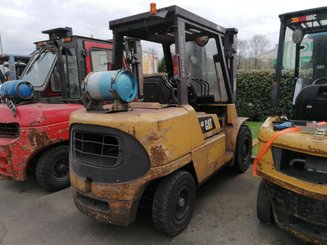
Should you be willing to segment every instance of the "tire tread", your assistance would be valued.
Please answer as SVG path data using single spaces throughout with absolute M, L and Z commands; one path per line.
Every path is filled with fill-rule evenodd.
M 36 179 L 40 186 L 44 189 L 51 192 L 57 191 L 69 186 L 70 185 L 70 181 L 67 183 L 61 183 L 59 184 L 55 182 L 48 177 L 51 175 L 49 168 L 51 168 L 51 159 L 57 154 L 62 154 L 62 152 L 67 152 L 67 158 L 68 156 L 67 147 L 69 152 L 69 146 L 64 145 L 60 145 L 52 148 L 43 153 L 40 157 L 38 161 L 36 166 L 35 173 Z

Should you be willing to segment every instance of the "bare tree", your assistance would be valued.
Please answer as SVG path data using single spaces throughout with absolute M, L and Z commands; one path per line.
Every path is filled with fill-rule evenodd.
M 249 45 L 252 55 L 254 59 L 254 67 L 255 69 L 258 68 L 258 61 L 257 56 L 267 50 L 269 46 L 269 40 L 266 35 L 256 34 L 251 39 Z
M 257 34 L 253 36 L 250 41 L 250 49 L 251 49 L 254 56 L 258 55 L 266 51 L 269 46 L 269 40 L 265 35 Z
M 245 64 L 244 63 L 247 53 L 248 47 L 248 42 L 247 40 L 237 39 L 237 69 L 244 68 Z

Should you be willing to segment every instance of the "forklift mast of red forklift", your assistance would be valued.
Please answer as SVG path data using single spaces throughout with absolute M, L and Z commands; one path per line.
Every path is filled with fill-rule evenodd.
M 64 100 L 69 98 L 69 96 L 67 86 L 68 82 L 65 70 L 65 61 L 63 55 L 63 42 L 65 42 L 65 37 L 73 36 L 73 33 L 72 28 L 68 27 L 64 27 L 66 28 L 58 28 L 42 31 L 42 33 L 50 35 L 49 36 L 50 43 L 52 42 L 56 50 L 57 56 L 58 61 L 57 59 L 58 70 L 60 78 L 60 85 L 61 89 L 62 97 Z
M 112 45 L 110 41 L 73 35 L 72 28 L 66 27 L 64 28 L 56 28 L 43 31 L 42 34 L 48 34 L 49 39 L 36 42 L 36 49 L 33 53 L 31 59 L 21 77 L 21 80 L 30 82 L 34 87 L 37 101 L 49 103 L 54 103 L 81 102 L 82 87 L 81 82 L 89 72 L 99 70 L 108 70 L 111 62 L 111 53 Z M 97 68 L 93 62 L 97 62 Z

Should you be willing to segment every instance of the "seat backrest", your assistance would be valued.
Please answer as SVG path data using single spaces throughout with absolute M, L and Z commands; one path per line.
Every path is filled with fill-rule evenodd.
M 143 91 L 144 97 L 144 101 L 147 102 L 158 102 L 162 104 L 175 103 L 176 103 L 176 100 L 174 94 L 174 89 L 164 76 L 160 75 L 152 75 L 150 76 L 144 77 Z
M 305 87 L 304 87 L 297 97 L 295 103 L 294 119 L 298 120 L 319 121 L 327 121 L 327 85 L 310 85 Z

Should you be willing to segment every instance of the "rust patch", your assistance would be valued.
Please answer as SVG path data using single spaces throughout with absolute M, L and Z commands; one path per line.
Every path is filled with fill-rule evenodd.
M 48 136 L 46 132 L 39 132 L 37 129 L 33 128 L 32 128 L 28 135 L 29 140 L 32 146 L 34 146 L 38 147 L 47 145 L 52 142 L 50 141 Z
M 159 120 L 157 123 L 157 130 L 160 131 L 161 126 L 161 122 Z
M 157 134 L 153 133 L 152 133 L 146 137 L 146 141 L 152 142 L 155 141 L 159 140 L 160 138 Z
M 22 151 L 24 151 L 28 150 L 28 147 L 26 145 L 22 145 L 21 148 Z
M 309 151 L 312 152 L 319 154 L 326 155 L 327 155 L 327 152 L 321 149 L 316 148 L 311 146 L 308 146 Z
M 58 129 L 58 134 L 63 134 L 67 131 L 69 130 L 67 129 L 60 129 L 59 131 Z
M 158 145 L 151 148 L 151 150 L 152 159 L 153 159 L 156 166 L 161 165 L 165 163 L 165 160 L 167 156 L 165 151 L 161 145 Z
M 304 189 L 303 190 L 300 186 L 296 186 L 283 181 L 284 180 L 279 179 L 269 175 L 268 174 L 263 172 L 259 169 L 258 174 L 259 175 L 264 179 L 271 183 L 273 183 L 285 189 L 287 189 L 296 193 L 300 195 L 304 196 L 321 201 L 326 202 L 327 200 L 327 196 L 322 194 L 317 193 L 313 191 L 308 191 Z

